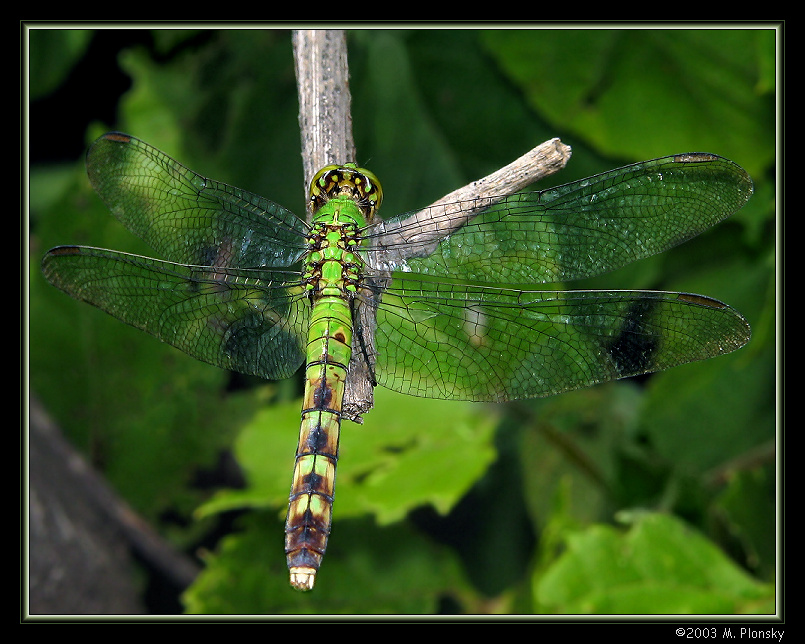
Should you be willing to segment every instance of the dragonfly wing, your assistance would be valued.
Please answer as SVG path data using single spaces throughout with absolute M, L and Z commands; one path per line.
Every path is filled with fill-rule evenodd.
M 551 395 L 614 379 L 652 372 L 730 352 L 749 342 L 749 327 L 740 314 L 721 302 L 702 296 L 678 293 L 642 291 L 522 291 L 421 280 L 396 273 L 378 308 L 376 375 L 378 383 L 395 391 L 425 397 L 487 401 L 503 401 Z
M 116 217 L 166 259 L 183 264 L 238 267 L 285 267 L 297 262 L 305 250 L 306 223 L 284 208 L 257 195 L 204 177 L 190 170 L 155 148 L 129 135 L 110 132 L 94 142 L 87 154 L 87 169 L 91 184 Z
M 388 270 L 394 266 L 382 258 L 400 244 L 417 247 L 430 229 L 445 233 L 433 252 L 424 257 L 411 257 L 397 269 L 433 276 L 501 284 L 536 284 L 578 279 L 602 274 L 668 249 L 696 235 L 740 209 L 753 193 L 750 176 L 732 161 L 710 154 L 683 154 L 638 163 L 547 190 L 515 194 L 486 209 L 455 230 L 451 224 L 463 218 L 475 206 L 472 202 L 434 208 L 429 217 L 417 217 L 389 227 L 389 233 L 372 237 L 375 250 L 369 252 L 370 265 Z
M 196 358 L 222 368 L 271 379 L 283 379 L 293 374 L 303 362 L 310 307 L 297 273 L 259 269 L 253 270 L 181 265 L 149 258 L 96 248 L 65 246 L 52 249 L 44 257 L 42 266 L 45 277 L 54 285 L 77 299 L 87 302 L 131 325 L 149 333 Z

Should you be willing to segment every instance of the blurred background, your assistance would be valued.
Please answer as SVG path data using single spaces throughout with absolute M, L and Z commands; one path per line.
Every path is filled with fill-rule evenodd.
M 42 254 L 56 244 L 81 244 L 154 255 L 110 215 L 88 184 L 83 159 L 87 146 L 105 130 L 121 130 L 147 141 L 199 173 L 262 195 L 304 216 L 305 205 L 291 31 L 270 29 L 30 28 L 27 52 L 29 204 L 27 227 L 28 384 L 35 416 L 50 424 L 43 443 L 32 436 L 28 464 L 31 471 L 29 610 L 33 613 L 409 614 L 428 613 L 773 613 L 777 538 L 775 201 L 777 113 L 776 26 L 717 28 L 376 29 L 348 31 L 353 124 L 359 164 L 372 170 L 384 184 L 384 217 L 416 209 L 512 161 L 544 140 L 557 136 L 574 149 L 568 167 L 536 188 L 564 183 L 633 162 L 681 152 L 706 151 L 730 158 L 751 173 L 756 192 L 746 207 L 724 223 L 674 250 L 571 288 L 647 288 L 702 293 L 741 310 L 752 327 L 752 342 L 736 353 L 636 380 L 620 381 L 548 399 L 493 405 L 415 399 L 377 389 L 375 408 L 360 425 L 344 423 L 333 533 L 314 593 L 300 594 L 289 589 L 283 551 L 283 525 L 298 429 L 303 378 L 264 383 L 204 365 L 47 285 L 38 269 Z M 72 517 L 103 488 L 102 519 L 90 521 L 87 541 L 60 544 L 43 508 Z M 56 471 L 41 465 L 61 439 L 91 467 L 78 483 L 69 477 L 42 492 L 34 483 Z

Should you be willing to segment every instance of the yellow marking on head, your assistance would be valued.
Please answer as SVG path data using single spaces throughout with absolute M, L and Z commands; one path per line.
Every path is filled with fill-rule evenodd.
M 353 198 L 362 210 L 367 220 L 371 221 L 382 203 L 383 196 L 382 187 L 378 179 L 371 171 L 359 167 L 353 163 L 349 163 L 342 165 L 328 165 L 318 171 L 311 182 L 309 193 L 314 213 L 328 201 L 334 197 L 347 193 Z

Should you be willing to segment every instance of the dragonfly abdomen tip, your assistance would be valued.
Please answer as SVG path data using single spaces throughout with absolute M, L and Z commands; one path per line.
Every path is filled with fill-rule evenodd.
M 312 590 L 315 580 L 316 570 L 308 567 L 295 567 L 290 569 L 290 582 L 293 587 L 299 590 L 304 591 Z

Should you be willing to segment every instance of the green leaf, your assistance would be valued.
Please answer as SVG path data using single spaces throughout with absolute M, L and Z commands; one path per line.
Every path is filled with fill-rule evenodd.
M 604 525 L 594 525 L 567 536 L 567 551 L 541 575 L 534 579 L 535 596 L 547 612 L 567 614 L 760 614 L 774 612 L 774 586 L 757 582 L 741 570 L 707 539 L 674 517 L 658 514 L 646 514 L 638 517 L 627 533 Z
M 438 547 L 400 524 L 381 529 L 370 521 L 341 521 L 331 538 L 329 551 L 313 591 L 304 594 L 290 589 L 282 549 L 282 526 L 266 515 L 252 514 L 242 521 L 241 530 L 223 540 L 216 554 L 207 554 L 205 569 L 184 596 L 186 612 L 192 614 L 427 614 L 437 612 L 443 594 L 467 587 L 456 561 L 450 552 Z
M 404 396 L 381 389 L 376 389 L 376 407 L 365 419 L 365 425 L 343 422 L 336 490 L 335 520 L 370 514 L 382 525 L 398 521 L 414 508 L 429 504 L 442 514 L 447 513 L 496 458 L 492 442 L 497 420 L 493 410 L 468 403 L 452 403 Z M 245 490 L 222 491 L 198 510 L 201 516 L 235 507 L 286 507 L 293 465 L 292 433 L 298 430 L 301 406 L 298 401 L 260 410 L 243 430 L 236 444 L 236 455 L 248 482 Z
M 526 93 L 531 104 L 555 125 L 568 129 L 607 155 L 641 159 L 690 150 L 714 152 L 738 161 L 754 174 L 773 160 L 771 147 L 757 154 L 765 141 L 774 139 L 774 121 L 768 117 L 768 105 L 772 98 L 769 85 L 768 61 L 763 52 L 771 51 L 764 30 L 602 30 L 489 31 L 484 33 L 484 43 L 509 77 Z M 758 94 L 758 87 L 763 87 L 767 94 Z

